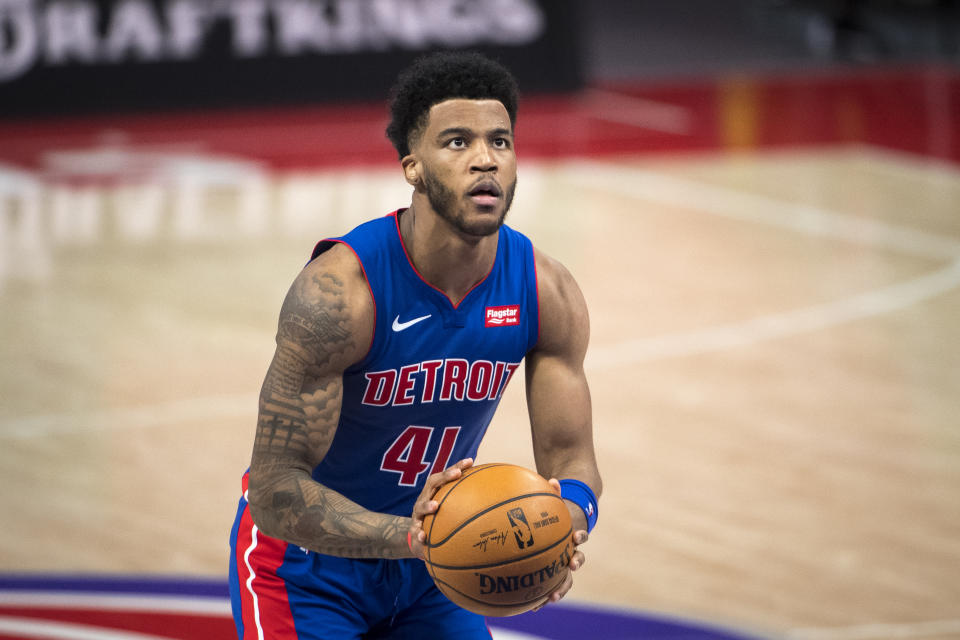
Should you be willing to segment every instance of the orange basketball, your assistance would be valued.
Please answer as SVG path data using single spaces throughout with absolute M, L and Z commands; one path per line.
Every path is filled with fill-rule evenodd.
M 435 497 L 440 506 L 435 513 L 425 517 L 423 525 L 426 536 L 426 565 L 436 585 L 453 602 L 466 609 L 485 616 L 511 616 L 527 611 L 545 602 L 548 595 L 565 580 L 573 551 L 572 525 L 567 506 L 546 480 L 533 471 L 511 464 L 484 464 L 467 469 L 459 479 L 440 488 Z

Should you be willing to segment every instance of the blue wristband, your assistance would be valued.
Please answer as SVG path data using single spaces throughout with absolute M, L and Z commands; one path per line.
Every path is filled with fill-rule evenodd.
M 559 481 L 561 488 L 561 498 L 571 501 L 578 505 L 583 511 L 587 521 L 587 528 L 588 532 L 592 531 L 597 522 L 598 514 L 598 505 L 596 496 L 590 487 L 586 484 L 578 480 L 572 479 L 563 479 Z

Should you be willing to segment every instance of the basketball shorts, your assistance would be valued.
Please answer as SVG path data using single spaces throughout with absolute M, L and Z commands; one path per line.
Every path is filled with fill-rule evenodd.
M 427 638 L 441 640 L 491 640 L 491 635 L 484 618 L 456 606 L 435 587 L 423 562 L 418 559 L 385 560 L 347 559 L 306 551 L 294 545 L 263 535 L 253 523 L 246 500 L 241 498 L 231 537 L 230 588 L 233 615 L 240 640 L 375 640 L 422 640 Z

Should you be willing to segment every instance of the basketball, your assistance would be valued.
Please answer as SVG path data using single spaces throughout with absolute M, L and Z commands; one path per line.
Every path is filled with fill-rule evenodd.
M 424 518 L 426 565 L 439 590 L 460 607 L 482 615 L 499 617 L 519 614 L 543 604 L 551 592 L 564 582 L 573 551 L 572 524 L 566 504 L 545 479 L 533 471 L 514 465 L 493 463 L 468 468 L 459 479 L 441 487 L 434 498 L 439 504 L 438 510 Z

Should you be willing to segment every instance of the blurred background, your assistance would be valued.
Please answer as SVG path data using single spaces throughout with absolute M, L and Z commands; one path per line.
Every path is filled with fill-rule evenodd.
M 520 185 L 508 222 L 571 269 L 591 306 L 592 332 L 588 360 L 598 455 L 605 483 L 600 520 L 569 598 L 539 613 L 490 622 L 495 638 L 769 638 L 843 640 L 960 638 L 960 3 L 953 0 L 594 0 L 0 0 L 0 638 L 230 638 L 232 626 L 225 597 L 229 532 L 252 442 L 258 390 L 271 356 L 279 303 L 316 241 L 409 204 L 410 194 L 386 138 L 386 96 L 397 72 L 422 52 L 454 48 L 483 50 L 515 71 L 523 94 L 517 126 Z M 508 390 L 479 457 L 533 466 L 522 385 Z

